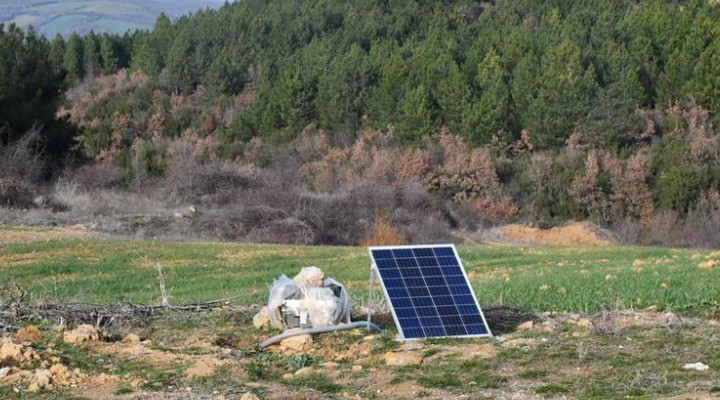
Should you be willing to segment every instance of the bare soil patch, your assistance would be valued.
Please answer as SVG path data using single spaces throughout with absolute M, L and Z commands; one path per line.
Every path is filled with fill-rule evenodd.
M 652 398 L 679 399 L 715 399 L 716 365 L 708 352 L 715 347 L 711 333 L 716 332 L 718 321 L 676 317 L 668 313 L 649 309 L 640 311 L 614 311 L 596 315 L 511 313 L 512 320 L 529 318 L 525 327 L 498 335 L 497 339 L 468 340 L 446 339 L 398 343 L 386 334 L 371 334 L 364 330 L 348 331 L 315 336 L 312 348 L 302 351 L 285 351 L 274 345 L 266 351 L 259 351 L 256 344 L 275 332 L 256 330 L 248 325 L 191 328 L 168 342 L 169 334 L 158 329 L 137 329 L 122 339 L 110 332 L 103 332 L 82 343 L 63 343 L 64 328 L 46 329 L 39 335 L 36 328 L 27 327 L 16 333 L 5 333 L 0 340 L 4 349 L 0 367 L 10 367 L 7 375 L 0 378 L 0 395 L 4 387 L 20 396 L 38 393 L 89 398 L 213 398 L 240 399 L 249 392 L 260 393 L 260 399 L 305 398 L 375 398 L 410 399 L 419 397 L 433 399 L 460 398 L 474 393 L 483 398 L 514 399 L 575 398 L 583 396 L 582 386 L 610 374 L 615 379 L 626 379 L 616 385 L 617 394 L 638 393 L 656 394 Z M 682 363 L 701 360 L 711 365 L 711 370 L 704 373 L 682 371 Z M 420 358 L 421 362 L 411 365 L 389 365 L 387 354 Z M 643 353 L 651 356 L 657 352 L 665 357 L 642 365 Z M 667 337 L 680 331 L 686 332 L 677 345 Z M 661 376 L 677 387 L 662 387 L 664 381 L 656 379 Z M 666 348 L 652 349 L 660 341 Z

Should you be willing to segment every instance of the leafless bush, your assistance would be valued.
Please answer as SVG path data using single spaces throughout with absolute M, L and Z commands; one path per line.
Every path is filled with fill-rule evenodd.
M 201 202 L 207 205 L 223 205 L 231 202 L 238 197 L 239 192 L 258 189 L 265 185 L 263 178 L 256 172 L 252 170 L 240 170 L 236 167 L 228 164 L 212 164 L 205 166 L 199 166 L 193 170 L 179 170 L 171 168 L 170 174 L 163 184 L 165 187 L 164 191 L 174 200 L 182 202 Z
M 467 203 L 460 203 L 452 206 L 452 207 L 448 214 L 447 218 L 451 228 L 458 228 L 467 231 L 477 231 L 483 229 L 486 225 L 486 221 L 482 218 L 474 207 Z
M 603 311 L 601 318 L 596 319 L 594 322 L 593 329 L 594 333 L 616 336 L 622 334 L 623 330 L 616 317 L 614 317 L 613 312 Z
M 0 177 L 0 205 L 12 208 L 32 208 L 36 206 L 34 200 L 36 197 L 36 191 L 27 181 L 16 178 L 6 178 Z
M 402 185 L 398 194 L 400 198 L 399 201 L 402 208 L 414 210 L 421 212 L 434 212 L 443 209 L 443 204 L 438 198 L 429 193 L 422 183 L 414 181 L 410 181 Z
M 344 245 L 357 244 L 365 235 L 367 226 L 373 223 L 369 218 L 362 218 L 364 214 L 358 204 L 361 200 L 345 192 L 336 194 L 321 194 L 303 193 L 300 198 L 295 213 L 296 217 L 304 220 L 313 227 L 316 233 L 316 243 Z
M 621 243 L 633 245 L 642 244 L 644 234 L 643 225 L 637 219 L 631 218 L 627 218 L 615 224 L 612 230 L 613 234 L 619 239 Z
M 678 213 L 672 210 L 660 210 L 653 215 L 649 220 L 645 229 L 646 234 L 643 242 L 648 244 L 671 245 L 677 242 L 678 227 L 680 220 Z
M 437 212 L 428 214 L 420 212 L 417 210 L 402 210 L 396 217 L 396 222 L 406 239 L 407 243 L 419 244 L 424 243 L 449 243 L 458 241 L 450 233 L 446 219 L 441 213 Z
M 70 181 L 78 185 L 79 189 L 87 190 L 96 189 L 107 189 L 121 186 L 123 176 L 123 172 L 121 168 L 109 162 L 101 162 L 82 166 L 67 174 L 65 180 Z
M 692 232 L 693 241 L 689 245 L 695 247 L 717 248 L 720 247 L 720 235 L 717 234 L 720 229 L 720 193 L 707 193 L 702 195 L 696 205 L 689 212 L 685 220 L 688 227 L 686 230 L 689 235 Z
M 623 243 L 632 244 L 639 244 L 660 245 L 676 247 L 692 247 L 715 248 L 720 247 L 720 236 L 716 234 L 720 228 L 720 194 L 705 194 L 684 217 L 672 210 L 661 210 L 654 213 L 645 224 L 638 220 L 629 218 L 615 225 L 613 232 Z
M 311 227 L 303 221 L 291 217 L 273 221 L 266 225 L 262 226 L 258 226 L 250 231 L 245 238 L 246 241 L 268 243 L 279 243 L 305 245 L 313 244 L 317 243 L 316 235 L 312 227 Z
M 44 168 L 41 147 L 40 149 L 41 140 L 39 128 L 34 128 L 28 132 L 16 141 L 4 147 L 0 143 L 0 177 L 5 178 L 11 178 L 27 182 L 27 184 L 36 184 L 40 182 Z
M 14 142 L 4 147 L 0 146 L 0 205 L 15 208 L 32 208 L 40 206 L 44 203 L 44 199 L 40 197 L 36 187 L 40 182 L 43 170 L 43 163 L 39 147 L 40 139 L 39 129 L 34 128 Z

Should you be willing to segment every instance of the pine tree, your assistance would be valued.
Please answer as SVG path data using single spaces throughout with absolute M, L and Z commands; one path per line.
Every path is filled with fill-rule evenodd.
M 504 131 L 507 127 L 510 94 L 505 79 L 505 74 L 500 62 L 500 57 L 495 50 L 491 49 L 486 55 L 479 67 L 476 81 L 480 94 L 478 102 L 474 106 L 472 112 L 472 119 L 474 136 L 472 141 L 476 143 L 488 143 L 494 135 Z
M 537 96 L 529 106 L 527 126 L 534 135 L 537 145 L 547 147 L 558 146 L 563 144 L 581 117 L 587 114 L 590 105 L 596 94 L 597 87 L 594 67 L 584 68 L 581 62 L 580 51 L 579 47 L 567 39 L 558 45 L 550 48 L 543 58 L 541 74 L 539 78 L 539 87 Z
M 433 129 L 432 120 L 431 105 L 426 87 L 422 85 L 407 91 L 399 106 L 399 118 L 397 128 L 402 138 L 409 141 L 418 141 L 424 134 L 428 134 Z
M 119 66 L 119 62 L 118 57 L 115 50 L 115 44 L 113 39 L 110 35 L 104 34 L 101 39 L 100 44 L 100 57 L 102 65 L 102 74 L 110 74 L 114 73 L 118 70 Z
M 81 37 L 76 33 L 74 33 L 68 38 L 65 49 L 64 62 L 65 69 L 67 72 L 67 79 L 69 84 L 77 83 L 84 75 L 84 67 L 83 62 L 84 58 L 83 53 L 83 43 Z

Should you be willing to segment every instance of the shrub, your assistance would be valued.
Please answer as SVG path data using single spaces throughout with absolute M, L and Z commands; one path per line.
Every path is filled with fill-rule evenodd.
M 20 180 L 29 184 L 36 184 L 40 182 L 42 177 L 44 165 L 41 146 L 42 140 L 39 128 L 34 128 L 28 132 L 17 140 L 4 147 L 0 144 L 0 178 L 11 178 Z
M 257 226 L 253 229 L 245 236 L 244 240 L 254 242 L 304 245 L 317 244 L 317 238 L 313 228 L 303 221 L 292 217 L 272 221 L 268 224 Z
M 382 215 L 377 217 L 371 231 L 365 238 L 362 243 L 363 246 L 384 245 L 398 245 L 405 244 L 406 240 L 403 234 L 393 226 L 390 216 L 386 215 Z
M 36 197 L 36 193 L 34 189 L 27 181 L 16 178 L 6 178 L 0 177 L 0 206 L 15 208 L 21 208 L 25 209 L 34 207 L 42 204 L 37 204 L 33 201 Z
M 35 128 L 3 148 L 0 144 L 0 205 L 15 208 L 31 208 L 44 205 L 45 201 L 44 197 L 40 196 L 35 187 L 41 180 L 44 166 L 40 148 L 41 139 L 39 129 Z
M 211 163 L 203 166 L 198 163 L 184 164 L 171 162 L 168 176 L 164 183 L 164 192 L 171 198 L 180 202 L 201 202 L 207 205 L 222 205 L 230 203 L 240 197 L 240 193 L 250 190 L 258 190 L 266 186 L 264 179 L 253 169 L 241 169 L 229 163 Z
M 75 183 L 81 188 L 85 190 L 98 189 L 107 189 L 117 187 L 122 183 L 123 173 L 122 169 L 116 165 L 108 162 L 99 162 L 85 165 L 78 168 L 68 174 L 68 179 Z

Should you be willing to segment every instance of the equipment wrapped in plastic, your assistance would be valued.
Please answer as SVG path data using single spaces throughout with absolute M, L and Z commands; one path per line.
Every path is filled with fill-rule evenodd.
M 281 328 L 310 327 L 322 327 L 332 325 L 336 325 L 344 320 L 349 320 L 349 297 L 343 285 L 330 278 L 322 279 L 322 286 L 299 283 L 282 274 L 278 279 L 274 280 L 270 290 L 268 306 L 271 321 L 274 326 Z

